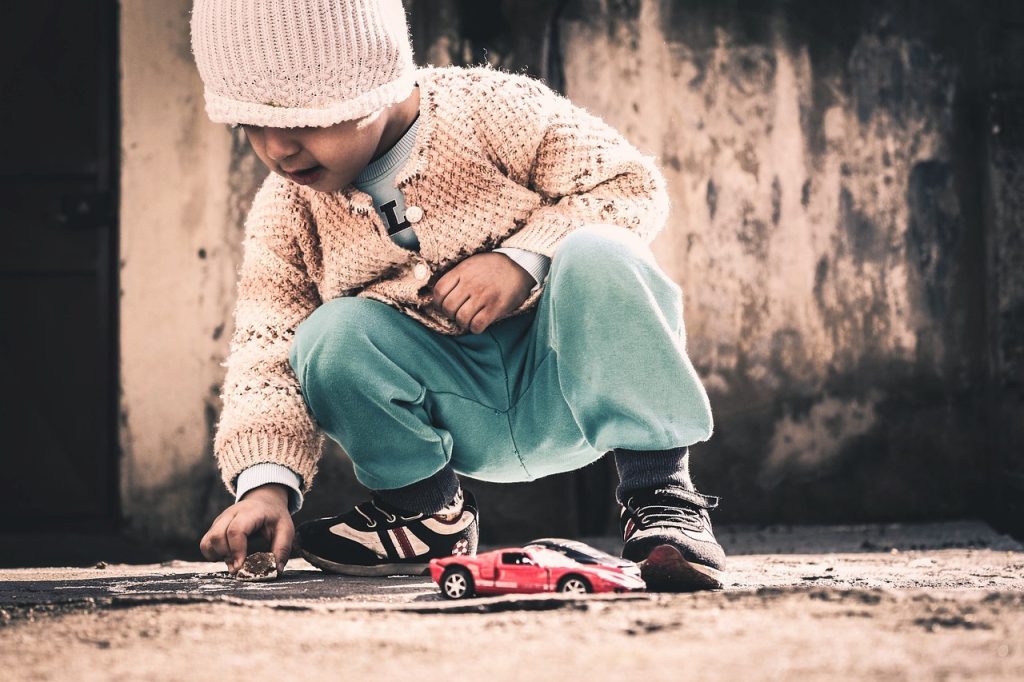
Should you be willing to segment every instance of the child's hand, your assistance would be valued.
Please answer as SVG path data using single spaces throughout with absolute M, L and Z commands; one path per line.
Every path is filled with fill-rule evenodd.
M 433 306 L 455 322 L 462 329 L 477 334 L 482 333 L 496 319 L 518 307 L 528 296 L 536 282 L 530 273 L 501 252 L 489 252 L 469 256 L 460 262 L 437 281 L 433 289 Z
M 224 560 L 230 573 L 234 574 L 242 565 L 247 554 L 248 537 L 259 530 L 270 543 L 272 551 L 276 558 L 279 574 L 283 569 L 289 558 L 294 537 L 294 525 L 288 509 L 288 488 L 277 484 L 268 484 L 253 489 L 246 493 L 240 501 L 229 507 L 216 518 L 200 543 L 202 554 L 209 560 Z

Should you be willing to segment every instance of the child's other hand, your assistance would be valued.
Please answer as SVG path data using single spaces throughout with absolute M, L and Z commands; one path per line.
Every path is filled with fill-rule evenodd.
M 433 306 L 455 322 L 463 331 L 468 330 L 475 334 L 481 333 L 496 319 L 518 307 L 527 297 L 536 283 L 531 274 L 506 255 L 499 252 L 487 252 L 469 256 L 460 262 L 437 281 L 433 289 Z
M 288 509 L 288 488 L 277 484 L 267 484 L 253 489 L 246 493 L 240 501 L 230 506 L 216 518 L 200 543 L 201 552 L 209 561 L 224 560 L 230 573 L 234 574 L 242 565 L 246 556 L 249 536 L 258 531 L 267 539 L 276 558 L 279 574 L 283 569 L 289 558 L 294 537 L 294 525 Z

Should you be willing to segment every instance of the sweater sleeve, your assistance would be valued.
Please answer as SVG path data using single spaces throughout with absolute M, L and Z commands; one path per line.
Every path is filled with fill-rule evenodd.
M 541 254 L 516 248 L 508 247 L 500 247 L 493 250 L 496 252 L 503 253 L 525 270 L 534 278 L 535 285 L 532 291 L 539 287 L 546 277 L 550 267 L 550 258 Z
M 295 191 L 294 185 L 271 173 L 259 189 L 245 221 L 242 264 L 239 271 L 234 322 L 221 397 L 223 404 L 214 439 L 214 452 L 226 487 L 234 495 L 237 476 L 245 469 L 263 462 L 275 462 L 297 473 L 307 493 L 314 478 L 324 439 L 306 405 L 288 358 L 296 327 L 321 303 L 315 283 L 308 277 L 297 241 L 298 230 L 311 218 L 307 207 Z
M 532 212 L 522 227 L 503 241 L 500 246 L 525 249 L 552 257 L 560 241 L 573 230 L 587 223 L 614 224 L 632 230 L 648 244 L 663 228 L 668 216 L 670 203 L 665 180 L 654 158 L 644 155 L 609 124 L 534 79 L 517 75 L 512 78 L 513 85 L 503 89 L 501 98 L 489 109 L 492 113 L 485 132 L 497 161 L 512 179 L 538 192 L 542 198 L 542 205 Z

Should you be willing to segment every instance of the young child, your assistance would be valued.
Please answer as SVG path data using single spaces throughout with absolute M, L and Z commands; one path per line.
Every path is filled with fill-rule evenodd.
M 659 168 L 607 124 L 531 77 L 484 67 L 415 67 L 401 0 L 196 0 L 191 18 L 192 44 L 211 120 L 242 127 L 255 153 L 271 172 L 258 191 L 245 225 L 244 250 L 215 451 L 225 483 L 237 498 L 200 541 L 203 554 L 238 570 L 254 532 L 266 536 L 283 570 L 295 533 L 291 518 L 313 481 L 325 433 L 342 445 L 372 497 L 343 514 L 305 523 L 297 530 L 303 557 L 324 570 L 355 575 L 422 574 L 430 558 L 477 550 L 477 502 L 460 488 L 458 474 L 489 481 L 524 481 L 585 466 L 612 450 L 617 465 L 625 557 L 640 562 L 652 589 L 719 588 L 725 559 L 707 517 L 718 499 L 697 493 L 688 474 L 688 446 L 711 437 L 712 421 L 708 398 L 686 353 L 681 290 L 656 264 L 648 245 L 665 223 L 670 203 Z

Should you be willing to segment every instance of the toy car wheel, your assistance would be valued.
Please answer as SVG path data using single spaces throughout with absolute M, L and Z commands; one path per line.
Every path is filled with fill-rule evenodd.
M 472 577 L 469 571 L 461 567 L 449 567 L 443 574 L 440 581 L 440 585 L 443 596 L 449 599 L 458 599 L 471 597 L 474 591 L 474 587 Z
M 581 576 L 577 575 L 567 575 L 560 580 L 557 586 L 558 592 L 567 593 L 583 594 L 591 592 L 592 588 L 589 582 Z

